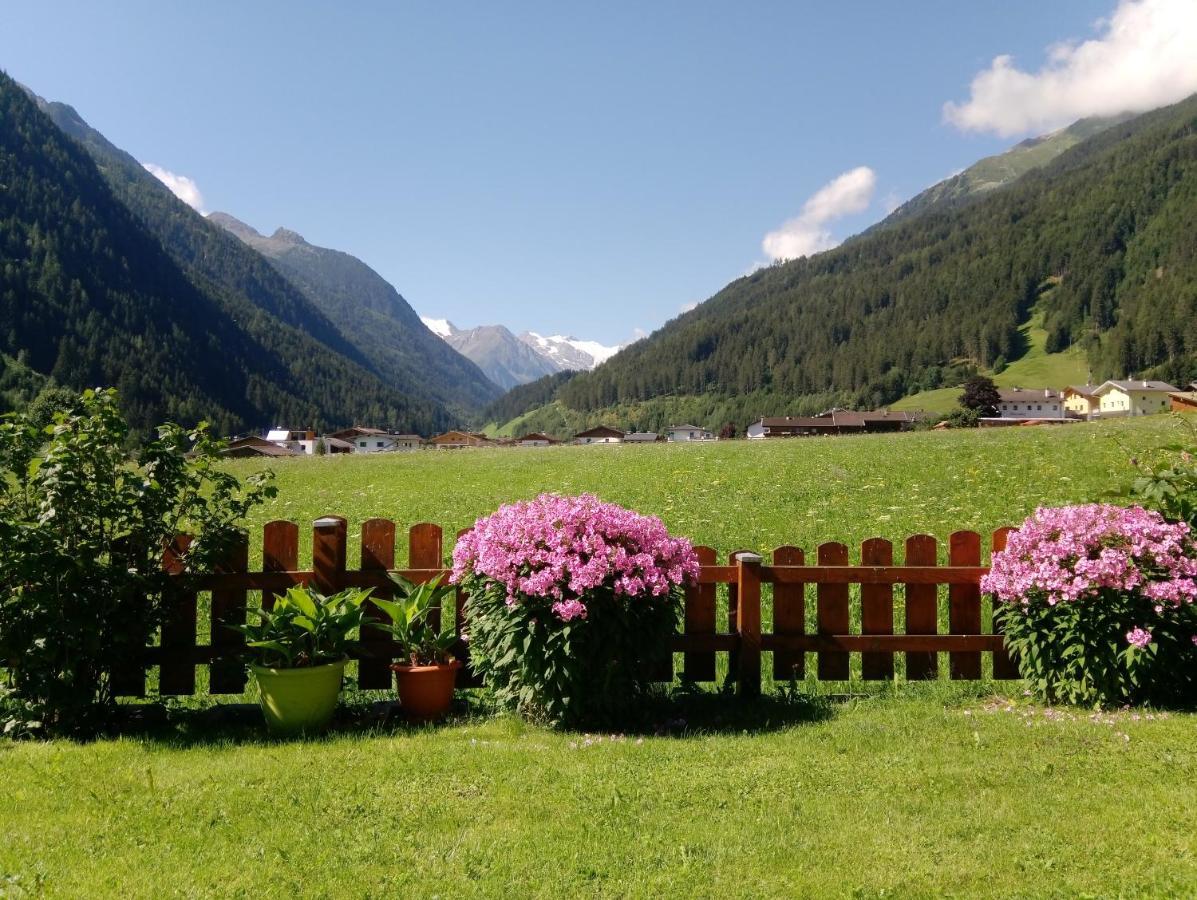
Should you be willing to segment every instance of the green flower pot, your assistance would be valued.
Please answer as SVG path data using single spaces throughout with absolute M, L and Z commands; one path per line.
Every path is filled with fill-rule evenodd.
M 317 666 L 287 669 L 271 668 L 256 665 L 250 666 L 257 679 L 260 691 L 260 703 L 269 729 L 273 734 L 284 735 L 320 732 L 327 726 L 335 710 L 339 697 L 343 675 L 347 660 Z

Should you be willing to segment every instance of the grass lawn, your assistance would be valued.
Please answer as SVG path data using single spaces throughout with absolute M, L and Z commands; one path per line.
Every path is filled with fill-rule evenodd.
M 265 740 L 255 710 L 211 709 L 201 700 L 160 722 L 88 744 L 0 742 L 0 896 L 124 897 L 555 896 L 1183 896 L 1197 894 L 1197 714 L 1047 710 L 1024 701 L 1019 683 L 938 683 L 920 685 L 804 684 L 797 698 L 776 689 L 753 706 L 710 694 L 677 696 L 649 712 L 643 736 L 591 736 L 554 732 L 475 709 L 438 728 L 411 729 L 378 717 L 368 695 L 350 694 L 338 728 L 323 740 L 280 742 Z M 547 490 L 588 491 L 663 517 L 671 529 L 721 550 L 768 547 L 930 532 L 945 542 L 950 530 L 1015 523 L 1038 504 L 1094 499 L 1132 474 L 1127 458 L 1176 441 L 1180 422 L 1158 417 L 1104 424 L 698 446 L 603 447 L 439 453 L 276 461 L 280 495 L 254 522 L 341 513 L 356 527 L 369 516 L 436 521 L 452 532 L 503 502 Z M 258 464 L 239 460 L 231 468 L 245 474 Z
M 763 703 L 749 731 L 733 720 L 705 731 L 677 729 L 667 736 L 587 736 L 549 732 L 506 718 L 465 719 L 441 728 L 353 730 L 306 742 L 268 743 L 251 728 L 228 727 L 209 737 L 128 737 L 88 744 L 0 744 L 0 762 L 8 775 L 0 815 L 0 871 L 13 895 L 81 897 L 610 896 L 1191 896 L 1197 887 L 1197 758 L 1193 738 L 1197 716 L 1119 713 L 1095 717 L 933 687 L 823 705 Z

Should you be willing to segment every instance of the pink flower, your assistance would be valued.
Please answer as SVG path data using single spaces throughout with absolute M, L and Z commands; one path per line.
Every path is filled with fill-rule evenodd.
M 576 618 L 586 619 L 587 611 L 585 606 L 580 600 L 568 600 L 555 602 L 550 609 L 564 622 L 568 622 Z
M 700 565 L 689 541 L 671 537 L 660 519 L 604 502 L 589 494 L 573 497 L 543 494 L 532 500 L 502 506 L 492 515 L 479 519 L 454 547 L 452 580 L 455 584 L 473 576 L 491 579 L 505 586 L 509 606 L 530 598 L 552 601 L 553 612 L 563 621 L 586 617 L 586 598 L 598 590 L 633 599 L 665 598 L 675 589 L 697 579 Z
M 1129 644 L 1138 648 L 1143 649 L 1152 642 L 1152 633 L 1137 626 L 1126 634 L 1126 638 Z

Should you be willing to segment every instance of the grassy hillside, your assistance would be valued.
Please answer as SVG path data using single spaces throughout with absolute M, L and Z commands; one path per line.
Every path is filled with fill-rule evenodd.
M 897 541 L 914 532 L 928 532 L 944 540 L 952 530 L 968 528 L 986 531 L 1021 520 L 1038 505 L 1094 499 L 1131 475 L 1128 458 L 1174 441 L 1181 423 L 1171 416 L 1142 419 L 1033 429 L 994 429 L 764 442 L 731 441 L 700 445 L 609 446 L 505 449 L 263 461 L 243 460 L 228 464 L 243 475 L 265 465 L 277 472 L 279 496 L 256 514 L 255 529 L 274 517 L 305 523 L 330 512 L 348 517 L 351 537 L 364 519 L 381 515 L 405 524 L 432 520 L 452 533 L 503 503 L 545 491 L 588 492 L 661 516 L 671 529 L 725 553 L 742 548 L 769 549 L 788 542 L 809 548 L 829 539 L 855 544 L 877 534 Z M 353 544 L 349 560 L 358 558 Z
M 1053 388 L 1060 391 L 1069 384 L 1085 384 L 1090 370 L 1085 355 L 1077 347 L 1058 353 L 1047 353 L 1046 346 L 1048 334 L 1043 325 L 1044 314 L 1042 308 L 1036 308 L 1029 321 L 1020 328 L 1028 349 L 1022 357 L 1009 364 L 1001 373 L 991 376 L 999 387 Z M 894 410 L 925 410 L 930 412 L 945 413 L 957 408 L 960 386 L 915 393 L 892 404 Z

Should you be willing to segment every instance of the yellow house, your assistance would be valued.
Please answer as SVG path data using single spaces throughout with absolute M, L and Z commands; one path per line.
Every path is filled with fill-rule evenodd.
M 1170 407 L 1170 394 L 1177 392 L 1176 388 L 1167 383 L 1159 381 L 1111 381 L 1104 382 L 1096 391 L 1095 395 L 1099 402 L 1099 411 L 1102 416 L 1139 416 L 1159 413 L 1168 411 Z
M 1096 394 L 1099 386 L 1088 384 L 1068 386 L 1063 392 L 1064 406 L 1067 413 L 1071 413 L 1083 418 L 1087 418 L 1099 412 L 1100 406 L 1100 401 Z

